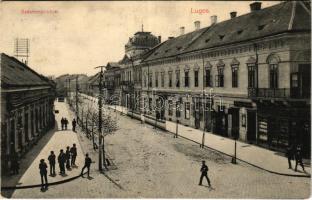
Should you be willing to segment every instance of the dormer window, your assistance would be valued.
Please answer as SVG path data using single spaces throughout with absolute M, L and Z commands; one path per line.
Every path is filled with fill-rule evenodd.
M 205 43 L 208 43 L 210 40 L 211 39 L 207 39 L 206 38 Z
M 220 40 L 222 40 L 223 39 L 225 35 L 219 35 Z

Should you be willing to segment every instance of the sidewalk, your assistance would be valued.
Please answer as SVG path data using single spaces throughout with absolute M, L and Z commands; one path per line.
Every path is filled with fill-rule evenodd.
M 302 173 L 302 168 L 298 165 L 298 172 L 288 168 L 288 161 L 286 157 L 280 152 L 276 152 L 250 144 L 237 141 L 237 148 L 236 152 L 237 158 L 243 160 L 266 170 L 278 173 L 296 175 L 310 175 L 311 171 L 311 166 L 305 166 L 305 170 L 307 173 Z M 234 140 L 216 135 L 209 132 L 205 132 L 205 146 L 215 149 L 229 155 L 234 155 Z M 198 143 L 202 142 L 203 131 L 189 127 L 179 124 L 178 127 L 178 135 L 194 141 Z M 174 122 L 166 121 L 166 130 L 175 134 L 176 130 L 176 123 Z M 113 106 L 109 106 L 111 109 L 115 109 L 120 112 L 131 115 L 125 107 L 112 105 Z M 83 94 L 84 97 L 97 101 L 97 98 L 93 97 Z M 292 161 L 292 167 L 295 168 L 295 161 Z
M 13 185 L 21 186 L 30 185 L 41 184 L 41 180 L 38 167 L 41 159 L 45 159 L 45 163 L 49 164 L 47 159 L 52 149 L 57 157 L 61 148 L 65 153 L 67 145 L 71 147 L 75 142 L 77 149 L 78 155 L 76 159 L 76 164 L 79 168 L 74 168 L 70 171 L 66 170 L 66 176 L 59 175 L 59 167 L 56 159 L 56 164 L 55 169 L 57 176 L 53 177 L 49 176 L 48 177 L 48 182 L 55 182 L 63 180 L 79 175 L 82 167 L 84 163 L 84 157 L 76 133 L 72 132 L 71 121 L 71 117 L 69 114 L 68 109 L 65 102 L 55 102 L 55 110 L 59 110 L 59 113 L 55 113 L 56 125 L 58 127 L 51 131 L 38 142 L 38 144 L 31 149 L 21 161 L 22 163 L 27 161 L 32 160 L 31 164 L 29 166 L 23 166 L 29 168 L 19 170 L 23 173 L 19 180 L 14 182 L 10 181 L 11 177 L 7 177 L 8 181 L 4 179 L 2 181 L 2 186 L 15 186 Z M 68 130 L 62 132 L 60 121 L 62 117 L 66 117 L 69 121 Z M 14 194 L 20 192 L 16 189 L 12 196 L 14 198 Z M 48 175 L 50 169 L 48 164 Z

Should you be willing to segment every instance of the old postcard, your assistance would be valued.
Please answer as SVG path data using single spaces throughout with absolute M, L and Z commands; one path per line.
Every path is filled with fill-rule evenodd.
M 1 103 L 1 194 L 3 198 L 200 198 L 230 198 L 303 199 L 311 196 L 311 7 L 310 1 L 3 1 L 0 3 Z

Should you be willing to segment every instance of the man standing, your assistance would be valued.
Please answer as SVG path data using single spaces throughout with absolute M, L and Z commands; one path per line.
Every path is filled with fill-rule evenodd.
M 74 143 L 70 150 L 72 157 L 71 162 L 71 166 L 76 166 L 75 162 L 77 155 L 77 151 L 76 144 Z
M 67 146 L 65 156 L 66 154 L 66 167 L 68 171 L 70 168 L 70 151 L 69 146 Z
M 202 165 L 200 170 L 201 172 L 200 180 L 199 185 L 202 185 L 202 181 L 204 177 L 206 177 L 208 184 L 209 187 L 211 187 L 210 181 L 207 174 L 208 170 L 208 167 L 205 163 L 205 161 L 202 161 Z
M 56 157 L 53 150 L 52 152 L 51 150 L 51 153 L 48 158 L 50 167 L 50 176 L 54 176 L 56 175 L 55 170 L 55 161 Z
M 304 166 L 302 160 L 302 149 L 300 145 L 298 145 L 296 151 L 295 158 L 296 160 L 295 171 L 297 171 L 298 162 L 299 163 L 305 173 L 305 171 Z
M 60 174 L 62 174 L 60 175 L 65 174 L 65 165 L 66 157 L 63 151 L 63 148 L 62 150 L 61 148 L 60 153 L 58 157 L 58 161 L 60 169 Z
M 47 189 L 48 188 L 47 173 L 47 165 L 44 161 L 44 159 L 41 159 L 40 162 L 39 166 L 41 178 L 41 190 L 45 189 L 43 188 Z
M 64 118 L 62 116 L 61 123 L 61 129 L 64 130 Z
M 68 121 L 66 117 L 64 120 L 65 130 L 67 130 Z
M 75 132 L 76 125 L 76 121 L 77 120 L 73 119 L 72 124 L 72 130 Z
M 89 176 L 90 170 L 90 166 L 92 162 L 91 158 L 87 155 L 89 154 L 87 153 L 85 158 L 85 162 L 84 167 L 83 167 L 81 172 L 81 176 L 84 177 L 83 174 L 84 169 L 87 168 L 88 179 L 89 178 L 91 177 Z

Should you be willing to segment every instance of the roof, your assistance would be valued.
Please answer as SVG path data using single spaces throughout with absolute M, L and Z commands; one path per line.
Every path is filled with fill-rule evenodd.
M 175 56 L 184 53 L 205 49 L 216 47 L 233 43 L 236 43 L 250 40 L 286 32 L 305 31 L 311 31 L 311 14 L 310 10 L 306 8 L 302 2 L 296 1 L 288 1 L 243 15 L 230 19 L 190 33 L 166 41 L 152 54 L 145 61 L 157 60 L 156 59 Z
M 53 86 L 52 82 L 47 78 L 42 75 L 39 74 L 26 65 L 15 58 L 7 55 L 3 53 L 1 53 L 1 88 L 6 87 L 15 87 L 36 86 Z

